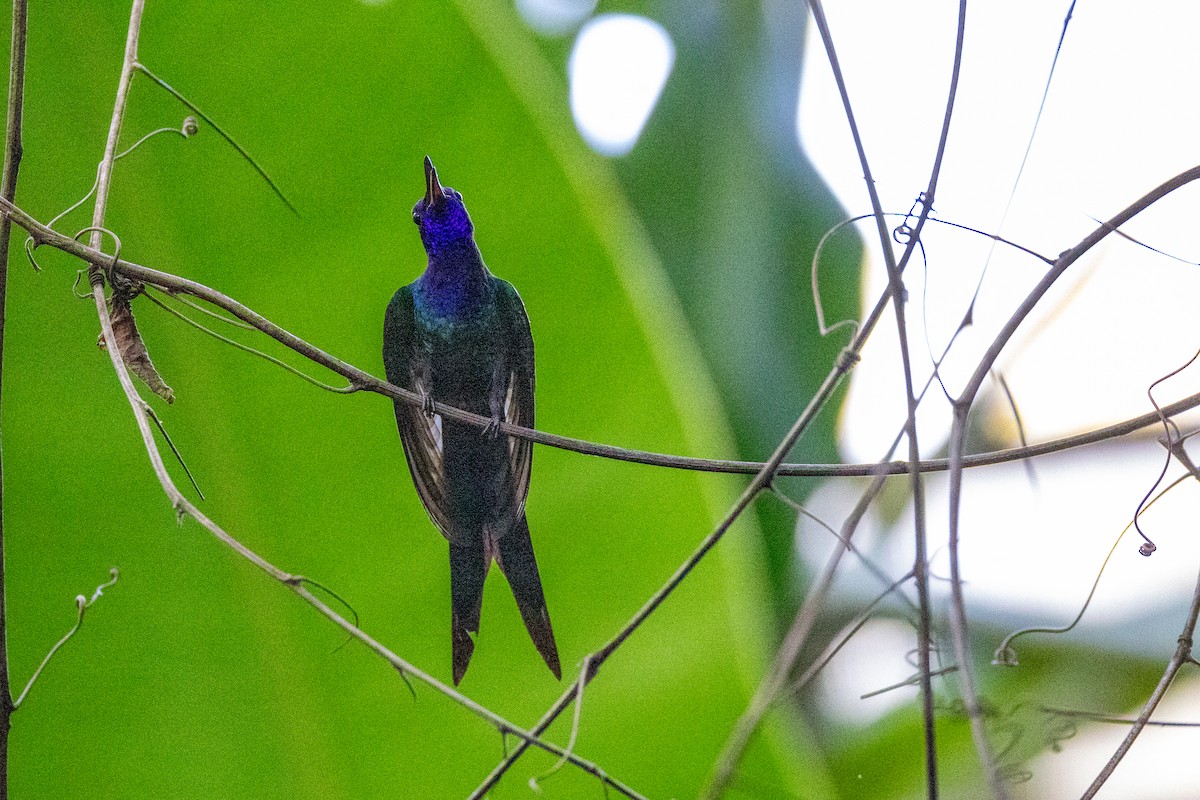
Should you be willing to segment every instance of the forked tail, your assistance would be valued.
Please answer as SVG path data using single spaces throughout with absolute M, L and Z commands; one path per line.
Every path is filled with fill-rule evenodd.
M 497 563 L 506 576 L 531 639 L 555 677 L 561 679 L 561 666 L 526 519 L 523 513 L 521 518 L 507 534 L 499 538 Z

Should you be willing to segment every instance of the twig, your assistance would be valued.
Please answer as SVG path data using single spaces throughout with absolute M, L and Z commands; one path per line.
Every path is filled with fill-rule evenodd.
M 1168 452 L 1159 475 L 1151 488 L 1139 503 L 1133 517 L 1133 525 L 1144 541 L 1139 550 L 1142 555 L 1149 556 L 1158 548 L 1143 530 L 1140 524 L 1140 518 L 1148 502 L 1166 476 L 1173 455 L 1183 460 L 1187 457 L 1181 446 L 1177 446 L 1181 442 L 1172 434 L 1179 432 L 1174 422 L 1162 417 L 1161 422 L 1164 433 L 1164 442 Z M 1200 351 L 1197 351 L 1186 363 L 1154 381 L 1147 389 L 1147 398 L 1156 411 L 1159 411 L 1159 404 L 1153 394 L 1155 387 L 1175 376 L 1189 367 L 1200 357 Z
M 79 630 L 83 623 L 86 610 L 98 600 L 103 594 L 103 590 L 116 584 L 119 578 L 119 570 L 114 566 L 110 571 L 110 580 L 96 587 L 90 599 L 81 594 L 76 597 L 77 617 L 75 624 L 58 641 L 48 652 L 32 675 L 21 693 L 14 703 L 14 710 L 20 707 L 43 671 L 55 655 Z
M 119 138 L 136 63 L 141 20 L 144 9 L 144 0 L 133 0 L 122 68 L 103 157 L 97 172 L 95 201 L 92 220 L 92 230 L 89 244 L 93 249 L 101 250 L 102 233 L 113 169 L 115 163 Z M 93 263 L 89 271 L 89 282 L 95 287 L 101 284 L 101 268 Z M 107 333 L 106 341 L 116 342 L 110 329 Z M 98 297 L 103 301 L 103 292 L 97 292 Z M 116 352 L 116 347 L 109 347 L 110 352 Z
M 1191 266 L 1200 266 L 1198 262 L 1181 257 L 1153 246 L 1136 238 L 1121 230 L 1115 230 L 1114 233 L 1118 236 L 1144 249 L 1172 260 Z M 1101 220 L 1088 216 L 1092 221 L 1098 223 L 1102 223 Z
M 589 662 L 592 656 L 586 656 L 583 662 L 577 684 L 577 690 L 574 705 L 574 713 L 571 731 L 565 750 L 569 753 L 573 751 L 576 743 L 580 726 L 584 693 L 586 686 L 585 676 L 590 672 Z M 540 782 L 557 773 L 568 760 L 564 755 L 551 768 L 541 775 L 529 778 L 529 786 L 536 793 L 541 794 Z
M 825 336 L 839 328 L 848 325 L 857 325 L 857 320 L 845 319 L 829 325 L 825 319 L 823 301 L 821 297 L 819 277 L 822 255 L 830 239 L 843 229 L 856 223 L 869 219 L 874 220 L 876 215 L 869 213 L 847 218 L 830 227 L 820 238 L 814 252 L 810 266 L 810 278 L 817 320 L 817 327 L 821 336 Z M 972 233 L 1013 248 L 1047 264 L 1052 264 L 1053 260 L 1029 248 L 996 234 L 987 233 L 977 228 L 932 216 L 932 208 L 930 208 L 926 221 L 943 225 Z M 885 212 L 883 217 L 899 217 L 907 219 L 913 215 L 909 213 Z M 909 231 L 910 238 L 914 231 Z M 920 203 L 925 208 L 925 202 Z
M 920 610 L 918 664 L 925 744 L 927 795 L 930 800 L 936 800 L 938 795 L 934 705 L 932 682 L 933 675 L 930 652 L 932 645 L 932 625 L 929 598 L 927 541 L 924 520 L 924 497 L 920 472 L 914 468 L 919 459 L 916 416 L 917 402 L 913 395 L 911 371 L 906 362 L 905 376 L 908 404 L 907 436 L 909 441 L 914 510 L 915 532 L 915 546 L 913 572 Z M 903 312 L 905 300 L 902 294 L 901 278 L 905 263 L 921 240 L 921 232 L 932 209 L 949 134 L 961 70 L 965 36 L 966 0 L 959 0 L 955 47 L 943 123 L 929 180 L 918 219 L 901 262 L 891 273 L 891 278 L 898 288 L 893 293 L 903 353 L 906 359 L 909 351 L 903 343 L 905 334 Z M 986 766 L 991 754 L 985 746 L 980 755 Z M 997 783 L 993 783 L 993 794 L 1000 798 L 1006 797 L 1005 791 L 996 791 Z M 881 245 L 890 253 L 890 245 L 884 240 Z
M 1198 576 L 1189 610 L 1174 652 L 1159 682 L 1119 746 L 1082 796 L 1080 800 L 1089 800 L 1094 797 L 1116 768 L 1149 722 L 1152 715 L 1183 666 L 1189 663 L 1196 663 L 1193 654 L 1194 635 L 1200 613 L 1200 574 Z M 1200 472 L 1184 450 L 1181 442 L 1173 442 L 1171 451 L 1187 469 L 1191 476 L 1200 481 Z
M 1022 628 L 1007 635 L 994 650 L 992 664 L 999 666 L 1019 666 L 1019 659 L 1012 644 L 1017 638 L 1036 633 L 1057 635 L 1068 633 L 1076 627 L 1083 618 L 1097 592 L 1099 584 L 1110 561 L 1120 543 L 1133 525 L 1131 520 L 1114 540 L 1112 545 L 1102 562 L 1090 589 L 1078 612 L 1072 621 L 1065 625 L 1056 627 L 1039 626 Z M 1190 475 L 1184 474 L 1157 493 L 1147 505 L 1146 510 L 1151 507 L 1178 485 L 1189 479 Z
M 1200 166 L 1195 166 L 1172 177 L 1148 192 L 1096 228 L 1077 244 L 1061 253 L 1052 267 L 1034 287 L 998 332 L 966 384 L 957 403 L 962 404 L 975 398 L 993 365 L 1015 332 L 1058 279 L 1066 270 L 1113 231 L 1172 192 L 1200 178 Z M 952 464 L 952 471 L 957 468 L 957 464 Z
M 313 378 L 302 371 L 279 359 L 221 334 L 196 321 L 150 294 L 146 292 L 145 297 L 159 307 L 186 323 L 217 340 L 274 364 L 313 385 L 321 389 L 335 393 L 352 393 L 358 390 L 357 386 L 351 384 L 345 387 L 336 387 Z M 218 319 L 222 318 L 214 314 Z
M 884 586 L 893 587 L 897 584 L 887 575 L 886 571 L 864 552 L 856 547 L 844 534 L 850 533 L 846 526 L 846 520 L 843 521 L 843 532 L 839 532 L 818 516 L 812 513 L 801 503 L 794 500 L 774 486 L 770 488 L 774 495 L 795 511 L 798 516 L 806 517 L 822 528 L 856 557 L 861 565 Z M 916 605 L 901 592 L 897 592 L 898 600 L 912 611 L 918 611 Z M 882 473 L 875 477 L 883 477 Z
M 0 198 L 10 202 L 15 199 L 15 192 L 23 150 L 22 127 L 27 25 L 27 0 L 13 0 L 9 85 L 6 120 L 3 172 L 0 178 Z M 2 465 L 0 465 L 0 800 L 8 800 L 8 742 L 14 705 L 11 694 L 7 644 L 7 625 L 3 526 Z M 7 272 L 11 227 L 11 221 L 6 217 L 0 220 L 0 375 L 3 375 L 3 365 Z
M 821 671 L 865 624 L 871 618 L 877 605 L 914 576 L 911 571 L 891 583 L 860 611 L 857 617 L 844 627 L 840 636 L 835 638 L 801 676 L 787 686 L 786 692 L 791 695 L 799 692 Z
M 865 700 L 909 686 L 917 685 L 921 679 L 921 674 L 917 675 L 893 684 L 867 692 L 859 696 L 859 700 Z M 930 670 L 929 677 L 931 678 L 953 673 L 959 670 L 958 665 L 950 665 L 934 670 Z
M 161 128 L 145 135 L 132 145 L 113 157 L 114 162 L 127 156 L 136 150 L 144 143 L 150 139 L 162 133 L 176 133 L 186 140 L 195 134 L 196 123 L 193 117 L 186 117 L 180 128 Z M 97 164 L 97 175 L 86 194 L 70 206 L 60 212 L 47 223 L 45 227 L 53 229 L 55 224 L 69 215 L 88 201 L 97 190 L 99 179 L 100 164 Z M 41 268 L 33 254 L 34 239 L 30 237 L 24 243 L 27 256 L 36 272 L 40 272 Z
M 266 171 L 237 141 L 202 110 L 183 95 L 147 68 L 144 64 L 137 62 L 135 53 L 134 68 L 139 71 L 182 103 L 204 120 L 209 125 L 250 164 L 276 195 L 295 216 L 300 217 L 299 212 Z
M 1038 711 L 1058 717 L 1082 719 L 1094 722 L 1122 725 L 1132 725 L 1137 723 L 1137 719 L 1119 717 L 1087 711 L 1064 709 L 1043 706 L 1039 707 Z M 1182 728 L 1193 728 L 1200 727 L 1200 723 L 1175 721 L 1158 721 L 1149 720 L 1144 723 L 1149 727 Z

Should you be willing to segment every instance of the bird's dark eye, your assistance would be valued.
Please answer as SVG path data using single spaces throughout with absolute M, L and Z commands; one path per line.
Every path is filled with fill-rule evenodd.
M 416 224 L 420 224 L 421 216 L 419 212 L 414 211 L 412 215 L 413 222 Z

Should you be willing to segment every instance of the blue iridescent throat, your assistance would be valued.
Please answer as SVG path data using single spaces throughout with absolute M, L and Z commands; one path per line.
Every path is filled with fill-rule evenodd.
M 418 311 L 425 315 L 451 320 L 460 320 L 471 317 L 487 302 L 490 285 L 489 276 L 474 242 L 469 239 L 458 246 L 444 251 L 436 258 L 431 256 L 426 271 L 414 284 L 414 303 Z

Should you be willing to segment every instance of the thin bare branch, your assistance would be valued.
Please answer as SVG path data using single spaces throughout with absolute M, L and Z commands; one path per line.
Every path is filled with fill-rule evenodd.
M 92 221 L 92 231 L 89 245 L 98 251 L 101 247 L 103 226 L 117 149 L 137 58 L 138 43 L 145 0 L 133 0 L 123 63 L 104 153 L 98 169 L 95 199 Z M 90 281 L 94 286 L 98 285 L 100 277 L 100 267 L 93 264 L 89 272 Z M 115 341 L 110 330 L 108 341 Z
M 422 402 L 416 394 L 387 383 L 329 354 L 226 295 L 201 283 L 122 259 L 113 260 L 111 255 L 87 246 L 43 225 L 23 210 L 0 198 L 0 212 L 31 234 L 38 246 L 50 246 L 77 257 L 88 263 L 101 266 L 183 298 L 190 295 L 225 310 L 237 319 L 224 321 L 257 329 L 309 360 L 347 378 L 360 389 L 414 404 Z M 594 456 L 654 466 L 704 472 L 755 475 L 766 462 L 686 457 L 608 445 L 503 423 L 500 429 L 505 433 L 548 446 Z M 963 467 L 978 467 L 1018 461 L 1114 439 L 1160 423 L 1158 413 L 1149 413 L 1087 432 L 1033 445 L 965 456 Z M 783 463 L 776 472 L 777 477 L 870 477 L 881 472 L 891 475 L 909 472 L 908 461 L 899 460 L 882 463 L 844 464 L 817 464 Z M 439 403 L 435 409 L 446 417 L 484 428 L 490 419 Z M 1200 406 L 1200 392 L 1163 407 L 1163 414 L 1169 418 Z M 937 472 L 949 469 L 949 459 L 925 459 L 916 464 L 920 472 Z
M 898 590 L 902 585 L 914 576 L 911 571 L 887 586 L 868 603 L 850 623 L 843 627 L 842 631 L 798 678 L 791 682 L 786 689 L 786 694 L 795 694 L 807 686 L 812 680 L 837 654 L 866 623 L 872 616 L 876 607 L 887 597 Z M 935 671 L 935 675 L 943 670 Z
M 22 127 L 25 72 L 27 22 L 27 0 L 13 0 L 10 59 L 9 88 L 7 104 L 3 172 L 0 178 L 0 197 L 9 202 L 14 200 L 20 164 L 23 152 Z M 6 586 L 6 566 L 4 560 L 2 469 L 0 464 L 0 800 L 6 800 L 8 796 L 8 743 L 12 712 L 15 707 L 11 694 L 7 641 Z M 11 230 L 11 221 L 6 217 L 0 220 L 0 375 L 3 375 L 3 366 L 7 272 Z
M 886 265 L 905 381 L 907 415 L 906 424 L 914 516 L 914 574 L 920 612 L 919 645 L 918 650 L 921 674 L 921 698 L 925 737 L 925 757 L 927 796 L 934 800 L 938 795 L 935 725 L 930 665 L 931 627 L 929 602 L 924 494 L 921 473 L 914 467 L 920 460 L 916 421 L 917 400 L 914 389 L 905 315 L 904 269 L 920 241 L 921 232 L 932 207 L 948 137 L 957 91 L 965 33 L 966 0 L 960 0 L 955 51 L 943 123 L 927 189 L 921 199 L 921 208 L 916 225 L 910 232 L 905 251 L 898 263 L 892 248 L 883 210 L 843 76 L 821 0 L 807 0 L 832 69 L 859 161 L 875 218 L 881 253 Z M 990 775 L 994 773 L 986 747 L 980 754 Z M 997 797 L 1004 797 L 1002 788 Z

